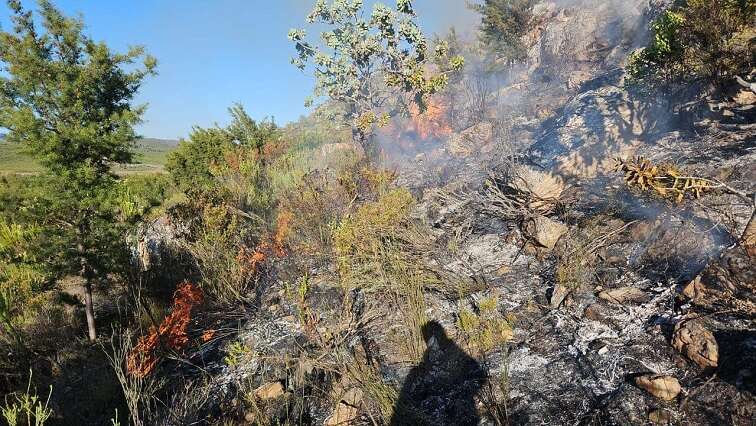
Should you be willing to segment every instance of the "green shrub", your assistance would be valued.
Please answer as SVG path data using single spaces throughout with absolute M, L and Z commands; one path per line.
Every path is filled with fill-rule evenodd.
M 224 358 L 224 363 L 228 366 L 232 367 L 237 365 L 253 351 L 242 342 L 237 340 L 233 342 L 228 346 L 227 350 L 227 354 Z
M 159 207 L 163 204 L 166 199 L 172 195 L 171 186 L 168 176 L 161 174 L 148 174 L 144 175 L 136 175 L 127 177 L 118 183 L 117 204 L 121 215 L 121 219 L 126 222 L 133 222 L 144 219 L 149 216 Z
M 513 336 L 512 323 L 515 321 L 513 316 L 502 317 L 498 311 L 498 300 L 495 296 L 483 299 L 478 302 L 478 312 L 476 313 L 468 309 L 463 309 L 459 312 L 457 325 L 464 335 L 471 348 L 482 353 L 485 353 L 510 341 Z
M 50 386 L 48 397 L 44 402 L 40 399 L 35 390 L 32 390 L 31 383 L 32 375 L 30 370 L 29 382 L 25 392 L 17 392 L 5 396 L 4 404 L 0 409 L 0 413 L 6 421 L 9 426 L 18 426 L 22 425 L 29 426 L 42 426 L 53 416 L 53 411 L 49 407 L 49 403 L 52 392 L 52 386 Z
M 630 58 L 628 70 L 631 77 L 638 80 L 648 76 L 653 76 L 658 79 L 666 80 L 681 72 L 682 64 L 683 49 L 680 32 L 685 22 L 684 15 L 671 11 L 665 11 L 651 26 L 652 38 L 650 44 L 642 50 L 633 53 Z
M 178 148 L 169 155 L 165 168 L 170 174 L 174 182 L 182 191 L 194 193 L 211 190 L 219 186 L 218 180 L 238 178 L 224 174 L 230 170 L 237 172 L 243 177 L 252 178 L 259 176 L 258 168 L 262 167 L 254 163 L 264 161 L 264 150 L 267 145 L 276 143 L 280 138 L 280 131 L 273 122 L 266 121 L 258 122 L 252 119 L 240 105 L 235 105 L 229 109 L 233 121 L 225 128 L 218 127 L 206 129 L 195 126 L 188 139 L 180 142 Z
M 340 270 L 347 283 L 356 280 L 363 281 L 371 275 L 376 275 L 382 264 L 391 259 L 390 241 L 405 220 L 414 202 L 412 195 L 404 188 L 389 190 L 375 201 L 366 203 L 359 207 L 354 214 L 343 219 L 334 232 L 334 245 Z
M 221 305 L 228 305 L 248 302 L 249 292 L 255 284 L 257 270 L 250 262 L 250 256 L 252 256 L 260 234 L 260 229 L 224 204 L 217 205 L 207 204 L 197 207 L 202 208 L 200 217 L 196 219 L 187 248 L 193 258 L 201 277 L 200 285 L 210 300 Z
M 753 17 L 756 12 L 756 3 L 752 0 L 689 0 L 681 5 L 666 11 L 651 24 L 651 39 L 648 46 L 631 55 L 628 66 L 629 84 L 644 89 L 659 89 L 671 84 L 685 84 L 691 81 L 702 79 L 719 85 L 736 74 L 750 71 L 756 57 L 756 31 L 753 24 Z
M 18 340 L 20 336 L 17 321 L 23 317 L 24 310 L 39 293 L 50 278 L 50 272 L 46 265 L 37 258 L 35 244 L 41 232 L 40 228 L 33 225 L 25 226 L 0 219 L 0 327 L 14 339 Z
M 214 187 L 211 192 L 228 204 L 245 212 L 253 214 L 265 219 L 272 209 L 274 201 L 264 160 L 256 149 L 234 146 L 225 152 L 224 159 L 210 166 L 210 172 L 213 177 Z

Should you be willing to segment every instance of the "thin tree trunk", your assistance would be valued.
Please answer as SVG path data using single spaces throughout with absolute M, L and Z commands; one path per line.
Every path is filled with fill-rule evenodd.
M 96 331 L 94 313 L 93 305 L 92 286 L 92 277 L 88 275 L 85 279 L 85 308 L 87 323 L 89 340 L 92 342 L 96 341 Z
M 741 237 L 740 241 L 750 256 L 756 256 L 756 208 L 755 206 L 749 221 L 746 226 Z
M 79 257 L 80 267 L 80 276 L 84 279 L 85 301 L 85 312 L 87 321 L 88 335 L 90 341 L 92 342 L 96 341 L 96 332 L 94 312 L 92 288 L 93 272 L 86 259 L 84 246 L 81 240 L 84 233 L 80 226 L 78 230 L 79 241 L 77 244 L 77 249 Z
M 377 162 L 377 151 L 370 137 L 366 133 L 359 129 L 353 128 L 352 133 L 353 140 L 361 147 L 366 160 L 368 164 L 373 164 Z

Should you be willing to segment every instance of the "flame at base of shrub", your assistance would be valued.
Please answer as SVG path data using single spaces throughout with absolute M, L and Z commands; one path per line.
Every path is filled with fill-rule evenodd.
M 129 373 L 137 377 L 146 377 L 154 371 L 161 359 L 160 350 L 167 351 L 179 351 L 185 348 L 189 340 L 187 329 L 190 322 L 192 309 L 204 302 L 204 294 L 199 287 L 189 282 L 184 282 L 175 291 L 171 312 L 162 322 L 158 328 L 151 327 L 147 335 L 140 337 L 127 358 L 127 369 Z M 266 235 L 253 251 L 243 247 L 237 255 L 237 260 L 243 269 L 245 273 L 254 277 L 258 275 L 264 263 L 271 257 L 282 257 L 286 255 L 284 244 L 289 233 L 293 214 L 288 211 L 282 211 L 277 216 L 275 233 Z M 203 341 L 210 340 L 214 333 L 210 329 L 201 335 Z
M 158 328 L 151 327 L 147 335 L 140 337 L 136 345 L 127 357 L 127 369 L 129 373 L 137 377 L 145 377 L 154 371 L 161 358 L 158 350 L 175 351 L 182 350 L 188 342 L 187 328 L 191 320 L 191 312 L 193 308 L 201 304 L 204 300 L 204 296 L 201 290 L 195 285 L 189 282 L 183 282 L 174 293 L 173 304 L 171 312 L 162 322 Z
M 286 256 L 285 241 L 289 233 L 293 216 L 291 212 L 285 210 L 278 213 L 276 221 L 276 228 L 275 232 L 264 237 L 260 243 L 252 250 L 242 246 L 237 255 L 237 260 L 241 266 L 244 273 L 253 276 L 257 276 L 263 264 L 271 257 L 282 257 Z

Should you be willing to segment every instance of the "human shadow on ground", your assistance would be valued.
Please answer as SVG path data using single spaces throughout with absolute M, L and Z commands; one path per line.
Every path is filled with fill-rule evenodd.
M 479 363 L 452 341 L 438 322 L 430 321 L 423 326 L 422 331 L 426 346 L 422 361 L 410 371 L 399 394 L 390 423 L 391 426 L 410 425 L 477 425 L 480 419 L 476 409 L 475 397 L 486 380 L 486 373 Z

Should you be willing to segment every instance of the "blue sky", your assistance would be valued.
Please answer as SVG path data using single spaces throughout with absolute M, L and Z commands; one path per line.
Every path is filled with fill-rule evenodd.
M 294 51 L 287 38 L 288 29 L 305 26 L 304 19 L 315 0 L 53 0 L 68 15 L 82 14 L 87 26 L 87 33 L 96 40 L 103 40 L 115 49 L 124 50 L 131 45 L 144 45 L 150 53 L 159 59 L 158 74 L 144 85 L 137 102 L 149 104 L 144 124 L 138 129 L 143 136 L 172 139 L 186 136 L 193 125 L 208 126 L 227 121 L 226 109 L 234 102 L 241 102 L 254 118 L 273 116 L 280 125 L 307 113 L 303 105 L 304 98 L 311 92 L 312 80 L 288 63 Z M 475 21 L 475 15 L 466 9 L 464 0 L 415 0 L 422 28 L 427 32 L 443 32 L 451 25 L 470 27 Z M 0 23 L 7 29 L 7 8 L 1 7 Z M 27 7 L 34 7 L 34 1 L 23 1 Z M 392 5 L 394 0 L 383 0 Z

